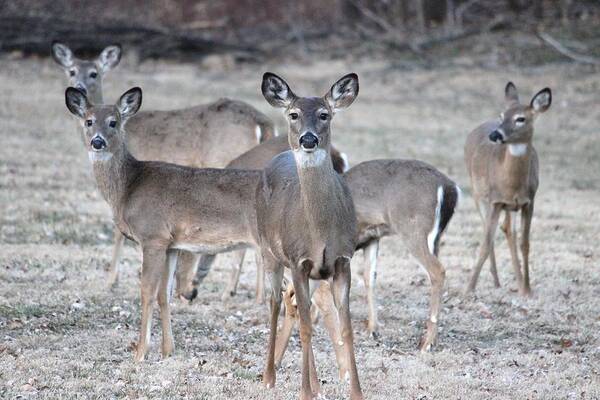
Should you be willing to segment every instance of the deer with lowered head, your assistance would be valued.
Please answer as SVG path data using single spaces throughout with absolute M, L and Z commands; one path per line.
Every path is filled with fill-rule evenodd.
M 231 160 L 261 142 L 274 136 L 274 125 L 268 117 L 248 104 L 243 102 L 224 98 L 212 103 L 183 109 L 163 111 L 141 111 L 127 120 L 127 130 L 128 150 L 139 160 L 162 161 L 199 168 L 208 167 L 223 167 Z M 90 103 L 96 105 L 104 104 L 104 99 L 102 86 L 104 77 L 120 63 L 122 51 L 119 45 L 112 45 L 105 48 L 96 59 L 88 60 L 76 58 L 70 47 L 55 41 L 52 45 L 52 54 L 54 59 L 62 68 L 66 74 L 70 85 L 82 91 Z M 109 286 L 114 286 L 118 279 L 118 263 L 124 240 L 119 230 L 115 228 L 115 243 L 109 269 Z M 183 251 L 179 261 L 184 265 L 194 266 L 201 262 L 200 256 Z M 189 294 L 193 298 L 197 292 Z
M 534 201 L 539 182 L 538 171 L 538 155 L 532 143 L 535 122 L 538 116 L 550 107 L 552 98 L 550 88 L 544 88 L 535 95 L 528 104 L 521 103 L 515 85 L 510 81 L 505 88 L 506 109 L 500 116 L 500 120 L 485 122 L 469 134 L 465 145 L 464 156 L 472 187 L 473 198 L 484 225 L 484 235 L 466 292 L 474 292 L 481 269 L 488 256 L 490 257 L 491 271 L 496 288 L 500 286 L 498 277 L 494 249 L 494 237 L 500 215 L 504 212 L 504 222 L 501 228 L 505 235 L 509 246 L 513 268 L 521 295 L 531 295 L 529 264 L 530 230 L 534 207 Z M 517 227 L 516 220 L 519 211 L 521 215 L 521 229 L 520 247 L 522 258 L 522 268 L 517 249 Z
M 128 150 L 125 124 L 139 110 L 142 100 L 142 89 L 134 88 L 123 94 L 115 105 L 93 105 L 80 89 L 69 87 L 65 94 L 67 109 L 79 119 L 83 130 L 84 143 L 92 164 L 94 176 L 100 192 L 111 208 L 115 225 L 125 236 L 139 243 L 142 253 L 141 292 L 141 327 L 135 355 L 136 362 L 145 359 L 150 340 L 153 303 L 158 300 L 162 330 L 162 355 L 167 358 L 174 350 L 169 303 L 177 259 L 178 250 L 200 253 L 213 254 L 257 245 L 255 203 L 256 189 L 261 177 L 260 172 L 223 169 L 200 169 L 161 162 L 137 160 Z
M 272 106 L 283 109 L 289 124 L 288 138 L 291 149 L 276 156 L 265 168 L 256 195 L 256 205 L 259 239 L 264 266 L 271 280 L 271 317 L 267 359 L 262 381 L 268 388 L 275 385 L 275 346 L 277 334 L 277 322 L 281 304 L 281 290 L 284 268 L 289 268 L 296 292 L 302 348 L 302 382 L 300 398 L 304 400 L 316 398 L 320 390 L 312 347 L 312 326 L 310 313 L 311 295 L 310 280 L 331 280 L 333 295 L 341 323 L 341 335 L 345 355 L 349 361 L 350 398 L 354 400 L 363 398 L 355 361 L 352 327 L 349 306 L 349 293 L 351 282 L 350 261 L 354 252 L 356 233 L 356 217 L 350 192 L 342 177 L 334 171 L 330 154 L 331 131 L 330 126 L 332 117 L 338 110 L 348 107 L 358 95 L 358 76 L 350 73 L 337 81 L 324 97 L 297 97 L 283 79 L 273 73 L 264 73 L 262 85 L 263 95 Z

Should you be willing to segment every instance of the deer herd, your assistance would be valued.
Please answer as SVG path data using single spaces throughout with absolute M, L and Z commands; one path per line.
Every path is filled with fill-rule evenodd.
M 107 279 L 111 287 L 117 284 L 119 258 L 125 238 L 135 241 L 141 249 L 141 325 L 134 358 L 143 361 L 149 348 L 154 304 L 159 303 L 162 336 L 162 357 L 169 357 L 174 351 L 170 306 L 173 290 L 181 299 L 193 300 L 218 253 L 235 252 L 234 263 L 222 300 L 234 296 L 247 249 L 255 250 L 257 270 L 256 301 L 263 302 L 265 272 L 270 284 L 270 317 L 268 347 L 262 383 L 273 388 L 278 367 L 298 319 L 302 352 L 301 399 L 316 399 L 320 391 L 311 343 L 314 314 L 320 313 L 333 345 L 340 376 L 350 381 L 350 399 L 363 399 L 356 362 L 350 309 L 351 259 L 356 251 L 363 250 L 364 260 L 362 274 L 367 292 L 369 334 L 378 335 L 376 284 L 379 242 L 388 235 L 399 239 L 431 279 L 430 311 L 419 349 L 428 351 L 435 345 L 446 271 L 439 258 L 440 241 L 458 205 L 461 192 L 456 183 L 431 165 L 417 160 L 385 159 L 366 161 L 348 169 L 347 157 L 334 147 L 331 122 L 337 112 L 350 106 L 360 93 L 357 74 L 343 75 L 322 98 L 297 96 L 285 80 L 271 72 L 263 74 L 261 92 L 270 105 L 282 110 L 289 127 L 287 135 L 277 136 L 273 122 L 264 114 L 242 101 L 221 99 L 213 103 L 168 111 L 140 111 L 143 91 L 136 86 L 123 94 L 115 104 L 106 104 L 102 91 L 103 77 L 120 63 L 121 46 L 107 46 L 95 60 L 78 59 L 65 44 L 54 42 L 51 55 L 67 74 L 66 107 L 77 118 L 99 191 L 111 208 L 115 229 L 115 242 Z M 529 237 L 538 180 L 538 158 L 532 142 L 535 119 L 551 105 L 551 91 L 547 87 L 536 94 L 529 103 L 520 103 L 515 85 L 509 82 L 505 89 L 506 106 L 499 119 L 485 122 L 467 136 L 464 154 L 476 207 L 483 221 L 484 235 L 466 292 L 474 291 L 482 267 L 488 256 L 495 286 L 499 286 L 493 242 L 500 215 L 505 213 L 501 229 L 506 236 L 520 294 L 530 296 Z M 522 264 L 518 256 L 516 219 L 521 212 L 520 240 Z M 282 300 L 285 307 L 283 324 L 278 326 Z

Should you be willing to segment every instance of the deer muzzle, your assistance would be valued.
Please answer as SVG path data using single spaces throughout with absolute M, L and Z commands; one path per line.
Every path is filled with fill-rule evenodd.
M 319 141 L 317 136 L 310 132 L 303 134 L 299 139 L 299 143 L 303 150 L 308 151 L 314 151 L 318 145 Z

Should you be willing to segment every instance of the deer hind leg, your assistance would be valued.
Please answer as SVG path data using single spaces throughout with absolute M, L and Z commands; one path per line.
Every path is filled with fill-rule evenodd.
M 163 273 L 158 293 L 158 302 L 159 306 L 162 330 L 162 347 L 161 347 L 163 359 L 171 356 L 174 350 L 174 343 L 171 324 L 170 302 L 172 295 L 174 275 L 177 265 L 178 251 L 174 250 L 169 250 L 167 253 L 167 273 Z
M 517 242 L 516 221 L 516 213 L 508 211 L 506 211 L 505 223 L 503 224 L 502 229 L 505 234 L 509 246 L 511 258 L 511 261 L 517 282 L 519 287 L 521 288 L 523 284 L 523 279 L 521 271 L 521 267 L 518 255 L 516 240 Z
M 293 284 L 289 282 L 283 296 L 283 300 L 285 308 L 285 314 L 282 326 L 278 331 L 275 349 L 275 367 L 279 369 L 283 357 L 287 349 L 292 332 L 295 326 L 296 320 L 298 316 Z
M 265 274 L 264 266 L 262 262 L 259 249 L 255 250 L 255 261 L 257 270 L 256 285 L 256 300 L 257 304 L 264 304 L 265 300 L 264 288 Z
M 157 297 L 160 282 L 163 277 L 166 264 L 166 247 L 143 247 L 143 254 L 141 284 L 141 323 L 140 334 L 134 358 L 137 363 L 143 361 L 148 350 L 151 336 L 152 314 L 154 303 Z
M 237 289 L 245 256 L 247 250 L 243 249 L 241 250 L 234 251 L 234 260 L 230 275 L 230 277 L 225 289 L 222 295 L 222 301 L 226 302 L 236 295 Z
M 298 311 L 300 322 L 300 335 L 302 347 L 302 382 L 300 398 L 303 400 L 312 400 L 318 393 L 318 386 L 316 374 L 314 370 L 314 359 L 311 342 L 312 336 L 312 325 L 310 308 L 311 304 L 309 282 L 309 276 L 310 272 L 314 266 L 313 262 L 309 260 L 303 260 L 300 265 L 296 266 L 292 271 L 292 278 L 296 296 Z M 314 388 L 317 392 L 312 392 Z
M 269 256 L 263 256 L 263 261 L 265 268 L 269 271 L 269 275 L 271 286 L 271 304 L 270 329 L 266 364 L 263 376 L 263 384 L 268 388 L 274 387 L 276 379 L 275 366 L 275 350 L 277 334 L 277 324 L 281 303 L 281 290 L 283 275 L 283 268 L 276 260 Z
M 350 385 L 351 392 L 349 397 L 353 400 L 362 400 L 363 397 L 356 366 L 353 338 L 353 332 L 349 307 L 349 294 L 351 283 L 350 259 L 346 257 L 338 257 L 335 262 L 335 269 L 332 288 L 334 300 L 339 314 L 342 330 L 341 335 L 349 367 Z
M 198 291 L 193 282 L 201 255 L 192 253 L 185 251 L 180 251 L 178 257 L 178 264 L 176 270 L 176 296 L 182 300 L 192 302 L 197 297 Z
M 369 311 L 368 326 L 368 330 L 369 334 L 376 338 L 378 327 L 377 306 L 375 291 L 377 272 L 377 262 L 379 247 L 379 240 L 372 240 L 364 249 L 364 259 L 365 267 L 363 271 L 363 277 L 366 289 L 367 289 L 367 298 Z
M 482 267 L 485 261 L 490 254 L 491 244 L 493 242 L 496 229 L 501 209 L 500 205 L 495 204 L 490 207 L 484 225 L 484 239 L 479 249 L 479 254 L 476 262 L 474 265 L 472 274 L 468 285 L 466 289 L 467 293 L 474 291 Z
M 125 237 L 116 226 L 114 229 L 114 239 L 113 252 L 108 272 L 109 272 L 108 285 L 109 288 L 113 288 L 117 286 L 118 282 L 119 270 L 119 261 L 124 243 Z
M 533 201 L 522 208 L 521 235 L 521 250 L 523 258 L 523 281 L 520 287 L 520 293 L 525 296 L 530 296 L 531 292 L 529 270 L 529 257 L 530 235 L 531 223 L 533 215 L 534 205 Z

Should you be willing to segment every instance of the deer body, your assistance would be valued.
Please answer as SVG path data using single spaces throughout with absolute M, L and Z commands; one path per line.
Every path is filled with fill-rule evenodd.
M 274 135 L 274 126 L 268 117 L 246 103 L 228 99 L 221 99 L 213 103 L 175 110 L 163 111 L 142 111 L 132 116 L 127 122 L 127 132 L 128 150 L 137 160 L 160 161 L 200 168 L 207 167 L 221 168 L 234 158 Z M 96 105 L 104 104 L 102 85 L 104 76 L 119 64 L 121 56 L 121 48 L 117 46 L 107 46 L 95 60 L 84 60 L 76 58 L 73 53 L 66 45 L 59 43 L 52 43 L 52 54 L 55 60 L 65 70 L 70 85 L 83 91 L 90 102 Z M 124 238 L 119 229 L 115 229 L 115 243 L 109 269 L 109 286 L 114 286 L 118 279 L 118 262 L 124 241 Z M 195 269 L 201 257 L 183 252 L 181 256 L 182 265 L 190 266 L 182 269 Z
M 551 105 L 551 91 L 547 88 L 537 93 L 528 105 L 520 104 L 516 87 L 510 81 L 505 88 L 506 110 L 501 116 L 500 121 L 490 121 L 479 126 L 468 136 L 465 146 L 465 161 L 472 185 L 474 201 L 484 224 L 484 236 L 467 290 L 469 292 L 474 290 L 483 264 L 489 256 L 494 284 L 499 286 L 494 248 L 494 237 L 500 214 L 504 211 L 505 217 L 502 229 L 507 239 L 511 255 L 511 260 L 521 295 L 531 294 L 529 274 L 529 237 L 535 197 L 539 183 L 538 173 L 539 167 L 537 154 L 532 144 L 534 122 L 538 115 L 546 111 Z M 517 227 L 516 220 L 518 212 L 521 212 L 521 253 L 523 260 L 522 268 L 517 251 Z
M 332 280 L 334 297 L 342 325 L 341 335 L 344 342 L 344 351 L 349 364 L 352 400 L 362 399 L 354 355 L 353 336 L 349 310 L 350 262 L 354 250 L 356 231 L 356 220 L 351 196 L 345 182 L 333 169 L 330 153 L 330 121 L 335 111 L 350 105 L 358 93 L 358 78 L 354 73 L 341 78 L 324 98 L 297 97 L 284 80 L 274 74 L 266 73 L 263 78 L 262 93 L 271 105 L 284 109 L 289 122 L 288 140 L 291 150 L 277 155 L 265 169 L 256 194 L 258 233 L 265 269 L 271 277 L 271 319 L 268 352 L 263 381 L 268 388 L 275 384 L 275 348 L 277 333 L 277 321 L 281 303 L 281 287 L 284 267 L 290 270 L 296 292 L 301 329 L 302 355 L 302 385 L 300 399 L 314 399 L 320 391 L 311 344 L 312 332 L 309 279 Z
M 260 177 L 260 172 L 217 169 L 198 169 L 160 162 L 139 161 L 129 153 L 124 129 L 125 122 L 141 107 L 141 88 L 131 89 L 122 96 L 116 106 L 95 106 L 89 103 L 84 93 L 74 87 L 66 90 L 66 104 L 70 111 L 82 121 L 84 140 L 100 192 L 111 207 L 115 224 L 123 234 L 139 243 L 142 251 L 142 264 L 141 289 L 142 309 L 141 328 L 135 356 L 136 361 L 143 361 L 149 345 L 153 303 L 158 300 L 162 325 L 162 353 L 164 358 L 172 354 L 174 346 L 171 330 L 169 301 L 171 294 L 178 250 L 205 253 L 219 252 L 257 245 L 254 198 Z

